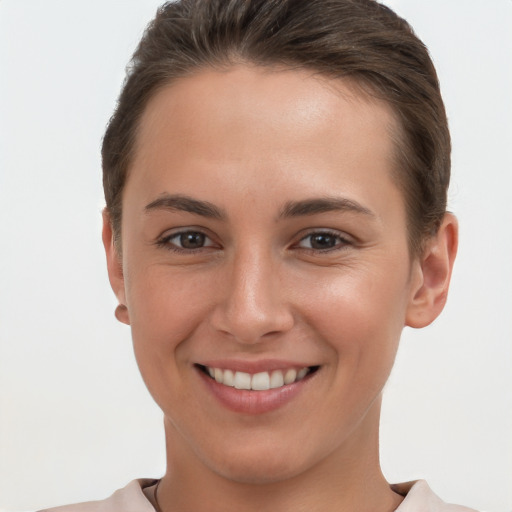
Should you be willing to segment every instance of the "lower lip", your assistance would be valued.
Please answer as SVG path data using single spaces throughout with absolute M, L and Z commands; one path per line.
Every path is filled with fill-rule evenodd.
M 308 375 L 303 379 L 294 383 L 277 388 L 262 391 L 246 390 L 241 390 L 221 384 L 198 369 L 198 373 L 208 389 L 220 403 L 228 409 L 234 412 L 255 415 L 274 411 L 284 406 L 294 399 L 308 384 L 313 374 Z

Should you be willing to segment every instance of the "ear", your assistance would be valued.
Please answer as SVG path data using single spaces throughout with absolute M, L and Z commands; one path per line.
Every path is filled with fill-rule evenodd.
M 427 326 L 435 320 L 444 308 L 446 301 L 454 262 L 458 244 L 458 225 L 456 217 L 447 212 L 437 233 L 429 240 L 422 256 L 414 262 L 413 274 L 411 278 L 414 282 L 412 294 L 407 311 L 405 324 L 410 327 L 419 328 Z
M 110 216 L 106 208 L 103 211 L 103 220 L 102 239 L 106 255 L 108 275 L 111 286 L 119 302 L 119 305 L 116 310 L 116 318 L 123 323 L 130 325 L 128 310 L 126 304 L 125 284 L 122 263 L 122 259 L 114 242 L 114 238 L 111 220 Z

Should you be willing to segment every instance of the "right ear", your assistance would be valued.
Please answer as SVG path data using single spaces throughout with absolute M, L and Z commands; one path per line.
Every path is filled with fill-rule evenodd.
M 123 323 L 130 325 L 128 311 L 126 304 L 125 284 L 122 263 L 122 259 L 114 242 L 114 237 L 110 215 L 106 207 L 102 213 L 103 221 L 102 238 L 106 256 L 108 274 L 110 283 L 120 305 L 116 308 L 116 318 Z

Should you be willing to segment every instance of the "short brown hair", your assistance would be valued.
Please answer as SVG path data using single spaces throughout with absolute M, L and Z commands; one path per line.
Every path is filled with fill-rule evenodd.
M 408 218 L 409 241 L 412 253 L 418 254 L 424 240 L 436 232 L 446 211 L 446 198 L 450 175 L 450 138 L 445 111 L 435 69 L 424 44 L 416 37 L 408 23 L 388 8 L 373 0 L 182 0 L 163 4 L 148 27 L 132 58 L 116 109 L 107 127 L 102 146 L 103 180 L 107 209 L 111 217 L 115 239 L 119 240 L 121 228 L 122 194 L 132 158 L 139 120 L 150 98 L 162 87 L 179 78 L 205 67 L 223 67 L 242 62 L 265 66 L 276 65 L 280 67 L 308 69 L 331 78 L 350 79 L 370 94 L 390 104 L 397 118 L 400 132 L 396 134 L 397 169 L 394 176 L 404 195 Z

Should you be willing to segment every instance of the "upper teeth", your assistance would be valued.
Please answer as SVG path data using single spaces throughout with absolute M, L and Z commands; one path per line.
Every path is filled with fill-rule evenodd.
M 300 380 L 304 378 L 309 371 L 308 366 L 298 370 L 292 368 L 285 370 L 275 370 L 271 372 L 262 372 L 254 374 L 243 372 L 224 369 L 207 367 L 209 375 L 219 383 L 228 386 L 238 389 L 249 390 L 262 390 L 275 389 Z

